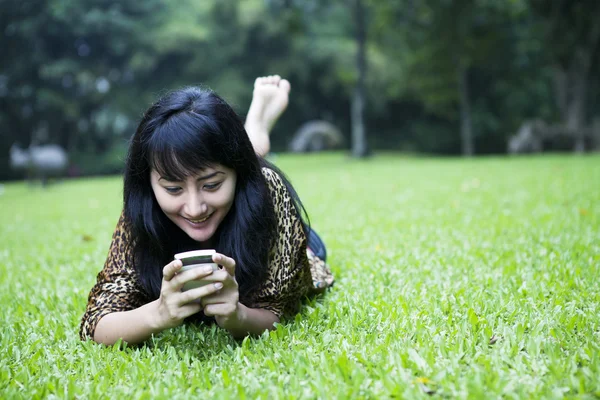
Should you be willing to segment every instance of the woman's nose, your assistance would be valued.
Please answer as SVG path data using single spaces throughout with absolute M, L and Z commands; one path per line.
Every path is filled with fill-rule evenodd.
M 186 213 L 192 218 L 201 216 L 205 214 L 207 210 L 207 206 L 202 196 L 196 193 L 191 193 L 188 197 L 186 204 Z

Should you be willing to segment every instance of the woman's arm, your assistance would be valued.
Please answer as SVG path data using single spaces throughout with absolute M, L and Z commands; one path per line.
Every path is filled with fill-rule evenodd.
M 204 314 L 208 316 L 214 316 L 216 321 L 219 326 L 229 331 L 234 338 L 242 338 L 250 334 L 260 334 L 268 329 L 274 329 L 274 323 L 279 322 L 278 316 L 269 310 L 260 308 L 250 308 L 239 302 L 239 288 L 235 276 L 236 263 L 234 259 L 218 253 L 213 256 L 213 261 L 218 264 L 223 266 L 223 269 L 216 271 L 204 279 L 217 283 L 221 283 L 222 289 L 212 294 L 202 298 L 201 302 L 204 308 Z
M 122 212 L 113 235 L 107 258 L 104 267 L 97 276 L 96 282 L 90 292 L 85 312 L 81 319 L 80 336 L 81 340 L 93 339 L 97 337 L 95 330 L 99 322 L 111 314 L 124 312 L 136 309 L 151 301 L 138 283 L 139 279 L 132 266 L 130 230 Z
M 260 334 L 267 330 L 275 329 L 274 324 L 280 322 L 280 319 L 272 312 L 266 309 L 254 308 L 250 308 L 238 302 L 238 316 L 236 320 L 230 321 L 224 321 L 219 325 L 229 331 L 234 338 L 242 338 L 250 334 Z
M 219 282 L 210 283 L 184 292 L 180 292 L 185 283 L 196 280 L 204 280 L 213 274 L 212 267 L 198 268 L 179 273 L 183 263 L 179 260 L 174 260 L 163 268 L 163 278 L 160 297 L 156 300 L 132 310 L 115 312 L 106 315 L 99 320 L 96 326 L 93 339 L 97 342 L 110 345 L 121 339 L 128 343 L 139 343 L 148 339 L 154 334 L 182 324 L 184 319 L 200 311 L 202 307 L 198 300 L 217 292 L 224 286 Z
M 121 339 L 125 342 L 133 344 L 141 343 L 162 330 L 157 326 L 154 316 L 157 312 L 157 300 L 133 310 L 120 312 L 116 312 L 106 315 L 100 319 L 96 326 L 93 340 L 101 344 L 111 345 Z
M 202 305 L 195 303 L 178 306 L 182 313 L 177 316 L 165 318 L 161 308 L 161 298 L 133 310 L 111 313 L 101 318 L 97 324 L 93 338 L 95 342 L 111 345 L 121 339 L 125 342 L 133 344 L 144 342 L 149 339 L 152 335 L 170 327 L 179 325 L 183 320 L 182 316 L 200 311 Z M 223 303 L 211 305 L 211 313 L 217 313 L 216 317 L 220 326 L 229 331 L 236 338 L 242 338 L 250 334 L 260 334 L 268 329 L 274 329 L 274 324 L 280 321 L 274 313 L 266 309 L 250 308 L 238 302 L 237 310 L 227 313 L 228 304 Z M 212 284 L 207 286 L 187 292 L 190 298 L 198 296 L 202 297 L 218 289 L 212 289 Z

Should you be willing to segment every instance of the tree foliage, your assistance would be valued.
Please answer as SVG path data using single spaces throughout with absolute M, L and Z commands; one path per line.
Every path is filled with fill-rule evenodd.
M 33 143 L 57 143 L 67 148 L 84 173 L 117 172 L 121 153 L 143 110 L 163 91 L 186 85 L 203 84 L 218 90 L 243 116 L 249 104 L 255 76 L 279 73 L 292 81 L 292 101 L 273 134 L 273 149 L 285 149 L 295 130 L 308 119 L 326 119 L 339 127 L 351 144 L 351 106 L 361 74 L 357 61 L 357 21 L 352 2 L 337 0 L 217 0 L 168 2 L 164 0 L 133 1 L 81 0 L 4 0 L 0 2 L 0 45 L 3 55 L 0 73 L 0 180 L 12 177 L 7 167 L 8 148 L 17 141 L 25 147 Z M 489 0 L 361 0 L 365 25 L 364 105 L 364 127 L 370 147 L 442 153 L 503 153 L 507 139 L 525 119 L 537 118 L 561 122 L 577 131 L 598 114 L 600 32 L 598 3 L 590 0 L 565 1 L 515 0 L 500 2 Z

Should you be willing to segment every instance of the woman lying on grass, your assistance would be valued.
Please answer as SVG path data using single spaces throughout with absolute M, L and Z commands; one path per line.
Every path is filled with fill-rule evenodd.
M 251 105 L 245 125 L 226 102 L 210 90 L 192 87 L 169 93 L 151 106 L 142 118 L 129 147 L 124 177 L 124 208 L 113 237 L 106 263 L 90 293 L 87 308 L 81 322 L 80 335 L 82 339 L 91 338 L 99 343 L 113 344 L 120 339 L 129 343 L 139 343 L 166 329 L 178 326 L 187 318 L 214 321 L 237 338 L 271 329 L 284 315 L 296 312 L 301 299 L 308 294 L 323 291 L 332 285 L 333 277 L 325 263 L 325 249 L 320 239 L 304 222 L 301 212 L 303 208 L 293 188 L 280 171 L 264 159 L 270 147 L 269 132 L 287 106 L 290 83 L 277 76 L 256 79 Z M 212 260 L 224 268 L 214 271 L 199 267 L 181 273 L 182 261 L 174 260 L 174 254 L 197 249 L 217 249 Z M 211 283 L 182 292 L 185 283 L 199 280 Z

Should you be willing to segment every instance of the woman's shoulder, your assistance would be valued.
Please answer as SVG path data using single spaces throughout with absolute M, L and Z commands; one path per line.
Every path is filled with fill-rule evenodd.
M 126 215 L 123 209 L 113 232 L 112 239 L 109 251 L 109 255 L 108 259 L 113 261 L 105 265 L 111 269 L 121 270 L 125 268 L 131 268 L 133 260 L 132 261 L 133 242 L 132 227 L 130 222 Z
M 287 193 L 287 188 L 285 183 L 283 179 L 279 173 L 273 169 L 266 167 L 262 167 L 262 173 L 267 183 L 272 196 L 279 196 L 283 195 Z
M 113 236 L 125 240 L 130 240 L 132 235 L 131 230 L 132 232 L 132 225 L 129 219 L 126 215 L 123 208 L 119 217 Z
M 283 181 L 281 177 L 276 171 L 271 168 L 267 167 L 262 167 L 261 170 L 263 175 L 269 184 L 273 183 L 278 184 L 283 184 Z

